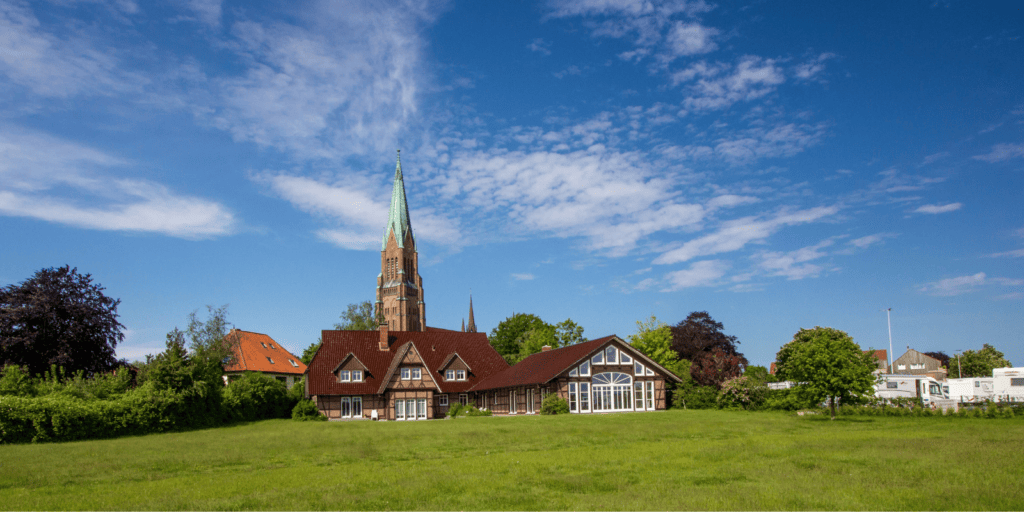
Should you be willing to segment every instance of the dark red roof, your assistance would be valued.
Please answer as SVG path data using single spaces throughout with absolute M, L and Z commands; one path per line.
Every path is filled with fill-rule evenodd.
M 663 373 L 669 378 L 679 382 L 679 378 L 659 365 L 615 335 L 611 335 L 578 344 L 533 354 L 517 364 L 482 381 L 473 387 L 473 391 L 482 391 L 486 390 L 546 383 L 573 366 L 589 358 L 604 348 L 611 340 L 619 340 L 618 347 L 627 349 L 631 355 Z
M 299 359 L 282 347 L 272 338 L 265 334 L 232 329 L 225 339 L 231 342 L 234 353 L 234 361 L 230 364 L 225 366 L 224 371 L 229 372 L 254 371 L 272 373 L 302 375 L 306 369 L 306 365 Z
M 395 357 L 406 344 L 411 343 L 423 359 L 427 369 L 444 393 L 455 393 L 467 391 L 481 380 L 508 367 L 504 359 L 493 349 L 484 333 L 465 333 L 456 331 L 430 330 L 425 332 L 411 331 L 389 331 L 389 350 L 381 351 L 378 347 L 380 336 L 379 331 L 347 331 L 323 330 L 322 343 L 307 370 L 308 391 L 309 395 L 344 395 L 377 394 Z M 368 369 L 363 383 L 339 383 L 333 372 L 341 361 L 351 353 Z M 442 365 L 455 352 L 471 369 L 466 381 L 446 382 L 440 372 Z

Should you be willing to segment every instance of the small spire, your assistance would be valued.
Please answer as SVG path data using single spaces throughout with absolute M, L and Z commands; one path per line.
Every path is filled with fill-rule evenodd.
M 468 317 L 469 319 L 466 328 L 470 332 L 477 332 L 474 317 L 473 305 L 472 300 L 472 295 L 470 295 L 469 313 Z
M 466 332 L 466 328 L 465 319 L 462 319 L 462 323 L 461 332 Z

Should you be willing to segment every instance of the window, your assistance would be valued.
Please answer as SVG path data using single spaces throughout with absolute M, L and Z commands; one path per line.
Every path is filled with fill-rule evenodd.
M 608 346 L 605 351 L 606 360 L 606 364 L 617 364 L 617 349 L 613 346 Z
M 655 400 L 654 389 L 655 381 L 646 381 L 646 404 L 648 410 L 655 410 Z
M 362 397 L 352 397 L 352 407 L 353 417 L 360 418 L 362 417 Z
M 401 379 L 404 380 L 410 380 L 411 376 L 411 372 L 410 368 L 401 368 Z
M 590 376 L 591 372 L 590 371 L 590 364 L 589 362 L 585 362 L 580 365 L 579 370 L 581 376 Z
M 275 349 L 276 351 L 276 347 L 272 344 L 270 344 L 269 347 L 271 349 Z
M 275 364 L 273 360 L 268 356 L 267 355 L 267 359 L 270 363 L 271 364 Z
M 264 349 L 268 348 L 266 344 L 264 342 L 260 342 Z
M 345 370 L 341 370 L 343 371 L 339 371 L 339 382 L 350 382 L 350 372 Z
M 577 395 L 577 383 L 572 382 L 568 384 L 569 390 L 569 404 L 570 412 L 578 412 Z
M 596 412 L 605 411 L 614 411 L 633 410 L 632 397 L 633 379 L 625 373 L 613 372 L 594 374 L 592 380 L 592 410 Z
M 456 373 L 456 380 L 462 381 L 466 380 L 466 371 L 464 370 L 457 370 Z
M 535 414 L 535 409 L 534 396 L 535 390 L 531 388 L 527 390 L 526 395 L 527 400 L 526 401 L 526 412 L 529 414 Z
M 1014 387 L 1023 386 L 1024 386 L 1024 378 L 1011 378 L 1010 381 L 1010 385 Z
M 906 370 L 906 365 L 898 365 L 897 368 L 899 370 Z
M 590 412 L 589 393 L 589 383 L 580 383 L 580 412 Z
M 922 363 L 917 363 L 919 364 L 911 364 L 910 367 L 912 369 L 924 369 L 925 367 L 926 366 Z
M 509 397 L 509 414 L 517 414 L 517 409 L 516 394 L 515 390 L 511 390 Z
M 294 360 L 290 359 L 288 359 L 289 362 L 292 366 L 297 368 L 298 366 L 298 365 Z
M 894 389 L 898 388 L 898 383 L 896 382 L 887 382 L 887 389 Z
M 596 365 L 599 364 L 604 364 L 603 353 L 604 352 L 599 352 L 591 359 L 592 363 Z
M 421 380 L 422 378 L 422 372 L 421 368 L 412 368 L 411 370 L 412 376 L 412 380 Z
M 579 370 L 578 368 L 574 368 L 570 371 L 569 375 L 570 377 L 574 377 L 579 376 Z
M 405 400 L 395 400 L 395 420 L 405 420 Z
M 634 366 L 634 375 L 639 376 L 645 375 L 644 374 L 644 366 L 640 363 L 635 361 Z
M 445 371 L 445 378 L 447 381 L 451 381 L 455 380 L 455 371 L 450 369 Z
M 351 404 L 350 397 L 343 397 L 340 399 L 341 415 L 342 418 L 349 418 L 352 416 L 351 409 Z
M 635 401 L 634 406 L 635 410 L 641 411 L 644 410 L 644 406 L 643 393 L 644 385 L 642 381 L 636 381 L 634 384 L 634 395 Z
M 448 406 L 449 404 L 448 396 L 446 395 L 439 395 L 438 400 L 438 405 L 444 407 Z
M 619 354 L 619 358 L 620 364 L 629 364 L 633 362 L 631 357 L 625 352 L 620 350 Z
M 974 383 L 975 387 L 980 387 L 980 381 L 975 381 Z
M 352 382 L 362 382 L 363 378 L 361 370 L 355 370 L 351 372 L 351 378 Z
M 468 404 L 468 395 L 464 393 L 463 393 L 459 395 L 459 400 L 460 404 L 464 406 Z
M 655 373 L 652 368 L 649 367 L 645 367 L 645 374 L 648 376 L 653 376 L 656 374 Z

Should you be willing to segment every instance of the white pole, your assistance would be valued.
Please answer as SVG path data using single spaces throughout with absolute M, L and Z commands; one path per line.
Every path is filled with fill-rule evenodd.
M 889 373 L 892 373 L 893 369 L 892 366 L 893 362 L 892 357 L 892 346 L 891 323 L 891 318 L 890 316 L 891 308 L 886 308 L 887 315 L 887 319 L 889 342 Z

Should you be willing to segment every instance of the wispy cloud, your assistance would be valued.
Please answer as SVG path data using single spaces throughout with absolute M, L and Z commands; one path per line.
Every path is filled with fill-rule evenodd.
M 1024 279 L 994 278 L 990 278 L 983 271 L 976 274 L 944 279 L 926 284 L 919 287 L 919 291 L 932 295 L 939 296 L 954 296 L 972 292 L 977 290 L 984 286 L 990 285 L 1009 286 L 1019 286 L 1024 285 Z
M 535 278 L 534 274 L 530 273 L 512 273 L 511 276 L 514 280 L 534 280 Z
M 141 179 L 115 176 L 117 170 L 131 168 L 131 162 L 107 154 L 98 150 L 37 132 L 9 127 L 0 127 L 0 210 L 1 215 L 25 217 L 90 229 L 156 233 L 191 239 L 209 238 L 233 233 L 237 223 L 232 213 L 219 203 L 196 197 L 176 194 L 164 185 Z
M 930 205 L 923 205 L 914 210 L 915 213 L 937 214 L 950 212 L 958 210 L 962 208 L 963 204 L 958 202 L 959 203 L 951 203 L 943 205 L 938 204 Z
M 1003 257 L 1024 257 L 1024 249 L 1013 250 L 1009 251 L 990 254 L 989 257 L 996 257 L 994 258 Z
M 989 153 L 980 155 L 973 156 L 974 159 L 992 163 L 1001 162 L 1016 158 L 1024 157 L 1024 144 L 1018 144 L 1004 143 L 994 145 Z
M 809 277 L 816 277 L 826 270 L 824 266 L 808 263 L 810 261 L 822 258 L 829 254 L 820 250 L 834 244 L 834 240 L 825 240 L 815 245 L 788 252 L 766 251 L 758 253 L 753 257 L 758 261 L 758 266 L 772 276 L 785 277 L 789 280 L 797 280 Z
M 923 159 L 920 165 L 924 166 L 932 164 L 938 161 L 949 157 L 951 153 L 944 151 L 929 155 L 928 155 Z
M 550 47 L 550 43 L 545 41 L 543 38 L 535 38 L 527 46 L 528 49 L 546 56 L 551 54 Z
M 819 207 L 803 210 L 781 212 L 769 218 L 747 217 L 725 222 L 718 231 L 686 242 L 680 247 L 668 251 L 655 258 L 653 264 L 670 264 L 687 261 L 699 257 L 735 251 L 741 249 L 749 243 L 766 239 L 783 227 L 811 222 L 836 214 L 839 210 L 838 205 L 828 207 Z
M 820 76 L 825 68 L 825 62 L 836 57 L 834 53 L 822 53 L 808 61 L 796 65 L 793 70 L 793 75 L 800 80 L 810 80 L 823 81 Z
M 689 268 L 668 273 L 665 277 L 666 287 L 660 291 L 667 292 L 676 291 L 687 288 L 706 286 L 713 286 L 728 271 L 731 265 L 727 262 L 723 260 L 705 260 L 692 263 Z
M 759 99 L 772 92 L 785 81 L 785 75 L 774 59 L 767 59 L 756 56 L 748 55 L 740 58 L 735 67 L 720 63 L 713 65 L 702 62 L 695 63 L 686 69 L 673 74 L 673 82 L 677 84 L 694 82 L 687 86 L 683 106 L 694 111 L 703 111 L 724 109 L 738 102 Z

